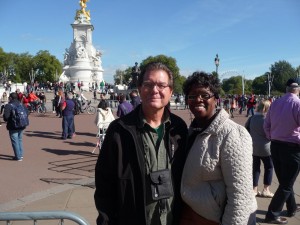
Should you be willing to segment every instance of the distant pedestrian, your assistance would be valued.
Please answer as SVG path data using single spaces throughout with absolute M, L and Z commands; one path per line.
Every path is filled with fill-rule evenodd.
M 251 115 L 253 116 L 254 115 L 254 111 L 256 103 L 257 103 L 256 100 L 255 95 L 252 94 L 247 103 L 247 113 L 246 117 L 248 117 L 251 111 Z
M 178 110 L 178 105 L 180 101 L 179 97 L 179 93 L 176 97 L 174 103 L 175 101 L 175 109 Z
M 72 139 L 74 131 L 74 112 L 75 104 L 73 100 L 73 93 L 69 92 L 68 94 L 67 92 L 67 98 L 61 105 L 62 113 L 63 117 L 62 122 L 62 139 Z
M 269 188 L 272 182 L 273 172 L 273 162 L 271 157 L 270 146 L 270 140 L 266 136 L 263 127 L 265 116 L 271 104 L 269 100 L 264 100 L 259 103 L 256 112 L 256 114 L 248 119 L 245 125 L 250 134 L 252 138 L 253 146 L 253 187 L 254 195 L 257 196 L 272 198 L 274 195 Z M 263 162 L 264 168 L 264 176 L 263 181 L 264 187 L 261 193 L 258 190 L 258 183 L 260 175 L 261 169 L 261 161 Z
M 242 110 L 243 112 L 245 105 L 244 107 L 245 103 L 245 97 L 246 96 L 242 95 L 240 96 L 239 96 L 238 100 L 239 110 L 239 114 L 242 114 Z
M 138 96 L 138 91 L 136 90 L 132 90 L 130 94 L 131 101 L 132 107 L 133 105 L 133 109 L 134 109 L 141 103 L 140 96 Z
M 236 108 L 236 103 L 237 105 L 235 97 L 233 94 L 230 99 L 230 112 L 231 118 L 234 118 L 233 113 L 234 112 Z
M 22 161 L 24 152 L 23 147 L 23 139 L 22 141 L 23 132 L 26 127 L 26 125 L 21 125 L 25 122 L 22 120 L 26 120 L 28 126 L 28 110 L 19 102 L 18 98 L 18 94 L 14 92 L 12 92 L 9 96 L 9 103 L 5 105 L 3 118 L 7 123 L 7 130 L 9 131 L 9 135 L 11 140 L 12 146 L 14 152 L 14 156 L 13 160 Z M 18 116 L 18 112 L 17 111 L 21 112 L 23 114 Z
M 264 124 L 264 130 L 268 139 L 271 140 L 271 153 L 274 165 L 275 172 L 278 179 L 279 185 L 269 205 L 265 220 L 266 223 L 286 224 L 288 222 L 286 218 L 279 216 L 286 202 L 287 214 L 288 217 L 293 217 L 296 213 L 300 211 L 300 205 L 296 203 L 293 187 L 300 170 L 300 113 L 299 84 L 294 79 L 290 79 L 287 81 L 286 94 L 272 103 L 266 117 Z
M 8 98 L 7 93 L 8 92 L 4 91 L 1 97 L 1 110 L 0 114 L 2 114 L 5 106 L 8 102 Z
M 122 94 L 119 96 L 120 100 L 119 99 L 120 104 L 118 105 L 117 114 L 118 117 L 122 117 L 126 115 L 132 111 L 133 109 L 133 108 L 132 104 L 126 101 L 126 96 Z
M 56 109 L 56 116 L 59 116 L 60 119 L 62 116 L 62 111 L 60 105 L 61 107 L 61 105 L 64 101 L 65 99 L 64 94 L 61 90 L 57 92 L 55 98 L 54 97 L 54 102 Z
M 97 98 L 97 90 L 95 89 L 93 89 L 93 93 L 94 103 L 96 102 Z
M 100 89 L 101 93 L 105 92 L 105 82 L 103 79 L 100 83 Z
M 100 101 L 97 107 L 98 108 L 105 109 L 109 107 L 109 105 L 105 97 L 105 93 L 100 93 Z

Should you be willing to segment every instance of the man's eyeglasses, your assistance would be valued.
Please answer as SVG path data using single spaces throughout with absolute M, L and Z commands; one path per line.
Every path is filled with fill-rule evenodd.
M 214 94 L 210 94 L 206 93 L 204 94 L 192 95 L 188 95 L 188 100 L 193 101 L 194 101 L 199 98 L 202 100 L 208 100 L 214 96 Z
M 142 85 L 144 88 L 149 89 L 149 90 L 154 88 L 156 85 L 156 88 L 160 91 L 164 90 L 165 88 L 169 87 L 169 84 L 165 83 L 159 83 L 147 82 L 143 82 Z

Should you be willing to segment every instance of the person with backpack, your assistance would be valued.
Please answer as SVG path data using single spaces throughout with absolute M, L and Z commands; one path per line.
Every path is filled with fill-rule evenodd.
M 22 138 L 24 129 L 29 125 L 28 112 L 27 108 L 26 108 L 20 103 L 18 99 L 18 95 L 16 92 L 12 92 L 9 96 L 9 103 L 5 105 L 3 118 L 7 123 L 7 130 L 9 131 L 9 135 L 11 140 L 12 146 L 14 152 L 14 156 L 13 160 L 22 161 L 23 157 L 23 143 Z
M 126 115 L 132 111 L 133 109 L 133 105 L 130 103 L 126 101 L 126 96 L 123 94 L 120 95 L 120 101 L 119 99 L 120 104 L 118 106 L 117 115 L 118 117 L 122 117 Z

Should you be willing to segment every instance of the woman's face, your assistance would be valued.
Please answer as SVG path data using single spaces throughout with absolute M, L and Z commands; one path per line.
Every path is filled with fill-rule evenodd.
M 193 85 L 187 97 L 188 98 L 188 102 L 189 108 L 195 117 L 197 119 L 204 120 L 208 120 L 215 114 L 215 110 L 217 102 L 215 97 L 213 93 L 211 92 L 209 87 L 205 88 L 206 87 L 201 87 L 197 85 Z M 199 96 L 201 95 L 202 97 Z

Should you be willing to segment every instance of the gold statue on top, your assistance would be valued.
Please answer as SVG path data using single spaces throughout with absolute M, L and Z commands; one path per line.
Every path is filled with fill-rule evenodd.
M 81 11 L 82 10 L 86 8 L 86 2 L 90 1 L 88 0 L 80 0 L 79 3 L 81 7 Z
M 86 6 L 87 8 L 86 3 L 90 0 L 80 0 L 79 3 L 79 4 L 81 7 L 81 9 L 79 10 L 77 10 L 75 19 L 79 19 L 81 14 L 83 14 L 86 18 L 87 21 L 90 21 L 90 10 L 85 10 Z

